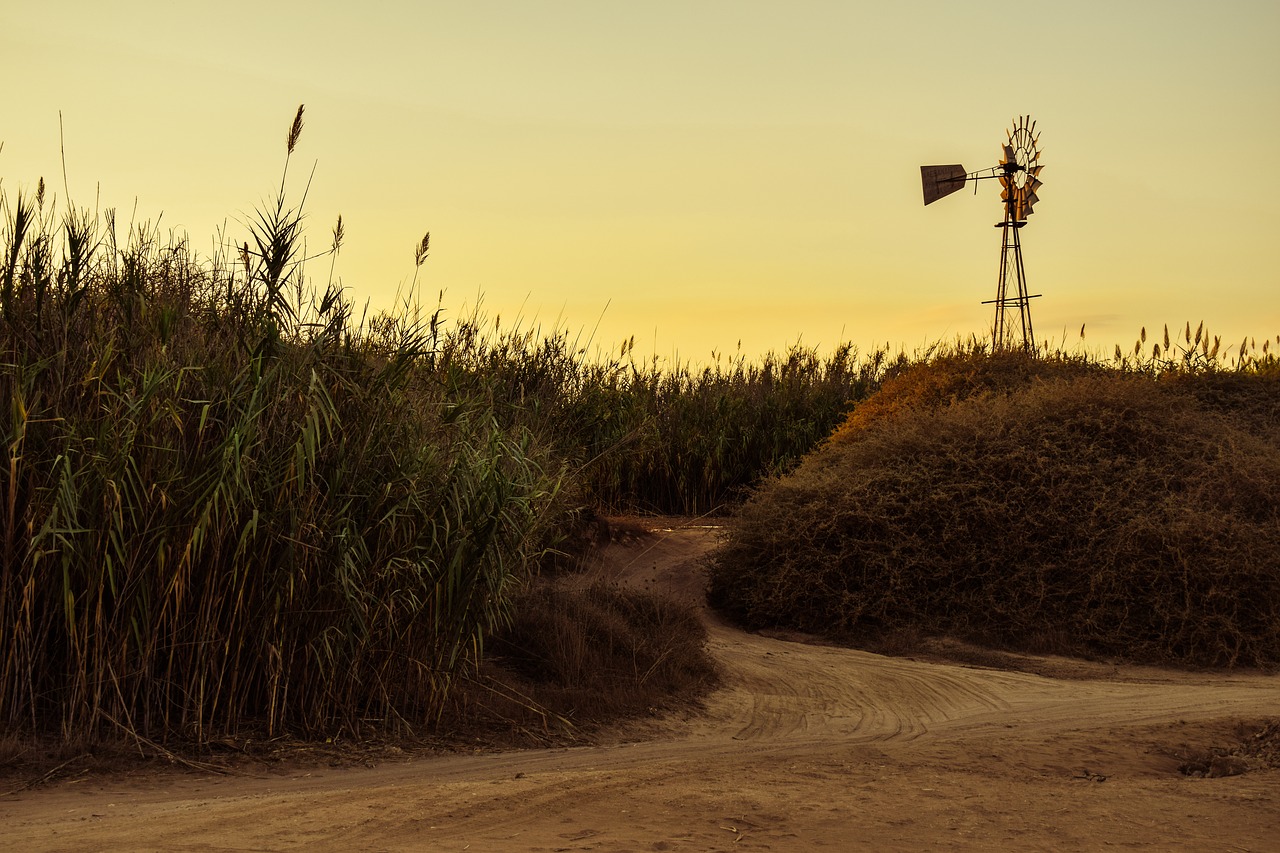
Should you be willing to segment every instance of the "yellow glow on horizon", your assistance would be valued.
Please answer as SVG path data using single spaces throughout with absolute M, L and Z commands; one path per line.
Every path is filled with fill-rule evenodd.
M 428 229 L 434 246 L 421 280 L 456 316 L 481 293 L 487 313 L 586 331 L 606 350 L 634 334 L 638 352 L 706 361 L 712 352 L 756 354 L 793 343 L 914 346 L 987 330 L 999 248 L 997 192 L 986 185 L 922 207 L 918 165 L 959 161 L 972 170 L 994 164 L 1012 116 L 1030 112 L 1042 133 L 1045 190 L 1023 240 L 1038 337 L 1057 339 L 1087 323 L 1091 343 L 1131 343 L 1140 328 L 1204 321 L 1228 343 L 1280 333 L 1280 175 L 1268 167 L 1280 134 L 1280 7 L 1270 2 L 1028 4 L 1010 18 L 988 4 L 921 2 L 869 7 L 841 2 L 586 2 L 387 3 L 360 9 L 333 2 L 221 3 L 216 12 L 152 2 L 50 2 L 7 11 L 3 60 L 11 86 L 0 171 L 7 192 L 41 178 L 63 195 L 57 112 L 65 123 L 68 186 L 76 204 L 112 206 L 185 232 L 205 252 L 224 221 L 231 236 L 278 182 L 285 130 L 298 102 L 307 103 L 307 124 L 290 173 L 294 199 L 317 164 L 307 204 L 313 243 L 324 244 L 339 212 L 348 231 L 337 272 L 358 302 L 386 308 L 413 272 L 412 249 Z M 1027 51 L 1010 60 L 1009 39 Z

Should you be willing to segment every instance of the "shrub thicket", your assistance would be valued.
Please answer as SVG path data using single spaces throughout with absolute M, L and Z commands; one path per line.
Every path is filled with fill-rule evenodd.
M 1280 464 L 1275 420 L 1280 393 L 1276 372 L 1263 364 L 1229 374 L 1214 370 L 1102 370 L 1086 361 L 967 353 L 911 366 L 850 417 L 831 442 L 804 460 L 793 475 L 768 481 L 745 506 L 713 569 L 713 601 L 751 626 L 782 625 L 872 642 L 891 634 L 950 635 L 1000 646 L 1193 665 L 1270 665 L 1280 662 L 1280 507 L 1274 499 Z

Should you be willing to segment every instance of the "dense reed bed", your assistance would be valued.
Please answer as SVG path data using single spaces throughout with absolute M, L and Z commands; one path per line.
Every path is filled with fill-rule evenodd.
M 547 544 L 564 467 L 527 431 L 501 424 L 483 400 L 447 397 L 417 368 L 431 340 L 428 325 L 401 325 L 393 335 L 354 329 L 348 305 L 335 289 L 309 295 L 301 276 L 296 212 L 281 204 L 262 215 L 237 265 L 198 262 L 185 248 L 140 227 L 120 242 L 109 213 L 102 226 L 83 214 L 66 213 L 56 231 L 53 210 L 40 192 L 10 205 L 0 338 L 0 397 L 9 402 L 0 435 L 6 451 L 0 581 L 0 719 L 7 728 L 85 738 L 111 728 L 145 738 L 179 736 L 200 742 L 249 724 L 267 732 L 354 733 L 430 720 L 455 679 L 475 663 L 486 632 L 506 618 L 515 584 Z
M 507 424 L 520 424 L 547 438 L 571 467 L 573 484 L 581 503 L 605 510 L 697 514 L 721 511 L 763 476 L 788 469 L 835 428 L 857 400 L 869 394 L 892 361 L 884 349 L 862 358 L 852 345 L 840 345 L 828 357 L 798 344 L 782 354 L 769 353 L 754 363 L 742 357 L 704 367 L 638 362 L 631 357 L 632 342 L 625 342 L 615 355 L 591 354 L 561 330 L 539 338 L 532 330 L 499 332 L 497 320 L 488 328 L 474 316 L 450 328 L 434 364 L 445 382 L 460 393 L 484 395 Z
M 860 361 L 849 347 L 824 360 L 808 350 L 707 369 L 636 363 L 627 344 L 606 357 L 590 354 L 561 330 L 544 335 L 472 316 L 455 323 L 409 302 L 397 313 L 360 319 L 332 276 L 344 235 L 340 218 L 327 250 L 304 258 L 304 189 L 292 203 L 289 165 L 302 131 L 302 109 L 289 128 L 280 189 L 245 226 L 245 236 L 208 258 L 148 224 L 121 227 L 113 214 L 57 205 L 41 180 L 34 192 L 0 195 L 0 396 L 4 478 L 0 490 L 0 731 L 10 736 L 51 735 L 76 744 L 104 737 L 197 744 L 237 734 L 327 737 L 419 732 L 432 726 L 481 666 L 486 640 L 542 599 L 526 583 L 588 508 L 714 509 L 765 472 L 783 469 L 832 428 L 880 371 L 881 358 Z M 416 268 L 428 261 L 428 237 L 412 253 Z M 308 265 L 329 275 L 323 286 L 307 275 Z

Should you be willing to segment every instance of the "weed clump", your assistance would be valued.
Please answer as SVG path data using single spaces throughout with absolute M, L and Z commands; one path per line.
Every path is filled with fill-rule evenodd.
M 692 608 L 657 595 L 599 582 L 586 586 L 554 581 L 537 583 L 519 597 L 511 622 L 491 639 L 490 648 L 494 664 L 543 711 L 579 726 L 644 714 L 674 704 L 688 704 L 718 683 L 715 665 L 705 647 L 706 629 Z
M 1184 665 L 1273 665 L 1280 661 L 1280 511 L 1273 494 L 1280 477 L 1280 449 L 1273 420 L 1280 388 L 1266 372 L 1185 372 L 1163 376 L 1005 354 L 992 358 L 973 353 L 913 366 L 853 415 L 828 444 L 805 459 L 792 476 L 770 480 L 747 503 L 712 571 L 714 603 L 751 626 L 782 625 L 873 644 L 893 634 L 948 635 L 1001 647 Z

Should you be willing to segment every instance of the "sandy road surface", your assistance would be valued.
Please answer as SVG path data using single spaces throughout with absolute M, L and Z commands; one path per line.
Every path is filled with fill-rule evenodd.
M 372 768 L 298 772 L 288 776 L 100 780 L 33 790 L 0 800 L 0 847 L 16 850 L 349 850 L 534 851 L 1064 849 L 1280 850 L 1280 771 L 1212 779 L 1189 779 L 1176 773 L 1178 746 L 1224 740 L 1231 721 L 1280 713 L 1280 678 L 1251 674 L 1192 674 L 1145 669 L 1101 671 L 1096 678 L 1059 680 L 1026 673 L 909 660 L 745 634 L 711 619 L 711 647 L 724 668 L 726 686 L 711 697 L 704 717 L 650 723 L 640 741 L 610 746 L 422 759 Z M 678 527 L 653 538 L 611 547 L 600 571 L 695 601 L 702 586 L 697 558 L 714 543 L 714 530 Z

